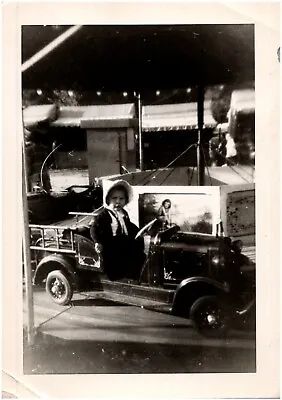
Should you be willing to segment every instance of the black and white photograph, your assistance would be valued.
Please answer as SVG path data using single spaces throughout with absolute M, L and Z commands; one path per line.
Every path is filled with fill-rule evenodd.
M 262 88 L 266 85 L 257 74 L 258 60 L 256 45 L 259 35 L 256 21 L 249 18 L 221 19 L 217 23 L 203 18 L 157 19 L 145 23 L 140 19 L 123 19 L 119 14 L 105 22 L 118 5 L 108 3 L 102 18 L 88 16 L 85 23 L 76 23 L 76 17 L 60 23 L 60 18 L 49 19 L 20 18 L 17 81 L 18 105 L 17 122 L 17 163 L 22 185 L 19 194 L 21 228 L 18 263 L 16 267 L 19 308 L 19 332 L 18 349 L 22 348 L 22 373 L 20 382 L 30 382 L 29 389 L 36 388 L 36 380 L 70 376 L 70 382 L 81 377 L 99 379 L 109 376 L 108 387 L 121 377 L 123 384 L 134 376 L 138 380 L 126 396 L 145 396 L 140 380 L 149 378 L 161 383 L 168 377 L 198 380 L 197 388 L 189 393 L 179 388 L 177 395 L 213 397 L 199 380 L 214 377 L 220 381 L 222 374 L 254 380 L 260 372 L 262 359 L 259 353 L 264 312 L 260 305 L 268 300 L 260 294 L 262 269 L 271 270 L 268 238 L 264 257 L 259 234 L 263 231 L 259 211 L 262 203 L 258 194 L 268 194 L 269 182 L 260 185 L 261 161 L 264 157 L 270 180 L 273 169 L 272 155 L 266 152 L 261 156 L 264 137 L 276 134 L 277 128 L 273 123 L 267 133 L 260 128 Z M 237 397 L 248 397 L 248 388 L 235 384 Z M 234 397 L 231 391 L 218 389 L 216 397 Z M 39 396 L 46 395 L 45 386 L 33 391 Z M 279 68 L 279 61 L 276 55 L 273 70 Z M 50 397 L 59 394 L 49 386 Z M 95 11 L 95 4 L 88 4 L 89 10 Z M 111 397 L 122 396 L 118 389 Z M 267 346 L 275 346 L 266 336 Z M 41 8 L 29 3 L 30 10 Z M 194 7 L 206 13 L 203 5 Z M 260 265 L 263 257 L 269 264 Z M 146 396 L 157 395 L 155 389 Z
M 199 193 L 177 195 L 147 193 L 141 197 L 138 222 L 131 231 L 130 215 L 122 209 L 131 201 L 129 191 L 153 181 L 155 186 L 209 186 L 230 185 L 235 178 L 243 191 L 255 182 L 255 123 L 254 24 L 239 25 L 57 26 L 22 26 L 22 87 L 28 214 L 29 219 L 32 281 L 34 288 L 34 323 L 25 333 L 36 327 L 36 333 L 55 346 L 54 356 L 45 342 L 39 343 L 36 352 L 24 351 L 24 372 L 37 374 L 48 373 L 124 373 L 255 372 L 255 258 L 244 255 L 245 246 L 255 252 L 255 242 L 236 240 L 226 235 L 218 220 L 218 232 L 213 232 L 210 196 Z M 142 246 L 142 233 L 136 240 L 137 231 L 156 218 L 157 231 L 151 225 L 149 249 L 140 256 L 135 249 L 134 240 Z M 172 275 L 181 276 L 173 286 L 162 282 L 168 266 Z M 103 179 L 113 176 L 117 186 L 104 194 Z M 120 233 L 116 213 L 118 209 L 123 222 L 126 216 L 126 231 Z M 158 250 L 154 245 L 158 240 L 163 253 L 159 260 L 151 260 Z M 189 340 L 195 341 L 197 331 L 201 342 L 207 337 L 208 344 L 192 344 L 192 355 Z M 65 65 L 66 55 L 72 52 L 70 65 Z M 210 70 L 203 68 L 206 62 L 214 63 Z M 178 346 L 182 355 L 180 365 L 177 360 Z M 76 364 L 79 357 L 85 357 L 87 362 Z M 23 296 L 28 296 L 27 280 Z M 213 54 L 221 52 L 221 61 Z M 25 317 L 33 310 L 24 309 Z M 189 257 L 183 256 L 186 245 Z M 93 353 L 88 361 L 89 346 Z M 249 233 L 254 239 L 255 229 Z M 166 73 L 158 74 L 162 67 Z M 60 353 L 60 363 L 55 362 Z M 232 46 L 232 54 L 226 52 Z

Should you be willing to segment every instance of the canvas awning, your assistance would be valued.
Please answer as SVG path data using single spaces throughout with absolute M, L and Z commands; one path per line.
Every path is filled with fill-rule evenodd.
M 195 171 L 193 167 L 176 167 L 174 168 L 161 168 L 154 171 L 151 170 L 132 172 L 122 175 L 122 178 L 134 186 L 198 186 L 197 177 L 197 171 Z M 254 169 L 250 166 L 234 166 L 231 168 L 227 166 L 221 167 L 213 167 L 205 168 L 205 186 L 239 185 L 254 184 L 255 180 Z M 101 177 L 102 180 L 104 178 L 109 179 L 116 179 L 121 177 L 119 174 L 118 176 L 106 177 Z
M 231 107 L 230 105 L 231 110 L 235 112 L 246 113 L 250 113 L 255 111 L 255 90 L 253 89 L 242 89 L 240 90 L 235 90 L 232 92 L 231 101 Z
M 63 106 L 59 108 L 59 112 L 58 117 L 56 120 L 51 123 L 51 126 L 56 127 L 80 127 L 82 117 L 85 112 L 90 106 Z
M 56 105 L 52 104 L 47 104 L 49 105 L 36 105 L 30 106 L 24 109 L 23 112 L 23 122 L 25 127 L 28 128 L 37 124 L 40 122 L 44 122 L 47 121 L 51 122 L 55 120 L 57 115 L 57 109 Z
M 117 128 L 128 127 L 132 126 L 137 125 L 137 120 L 135 116 L 135 107 L 134 103 L 130 104 L 118 104 L 108 105 L 90 106 L 85 112 L 82 117 L 81 122 L 81 128 L 91 129 L 96 128 Z
M 197 129 L 198 124 L 197 109 L 197 104 L 195 101 L 190 103 L 167 104 L 161 105 L 153 105 L 143 106 L 142 111 L 142 131 L 158 131 L 181 130 Z M 204 106 L 204 127 L 208 128 L 216 126 L 216 122 L 212 116 L 210 108 L 210 101 L 205 101 Z

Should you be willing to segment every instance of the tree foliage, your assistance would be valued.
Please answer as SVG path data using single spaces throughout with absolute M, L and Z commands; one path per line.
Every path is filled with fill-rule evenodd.
M 145 225 L 152 220 L 157 217 L 157 212 L 156 203 L 157 205 L 156 197 L 152 194 L 146 194 L 146 195 L 139 198 L 139 208 L 141 212 L 140 213 L 141 226 Z
M 76 91 L 64 90 L 44 90 L 40 91 L 34 89 L 30 90 L 23 90 L 22 97 L 22 101 L 24 108 L 33 105 L 52 104 L 56 104 L 59 106 L 76 106 L 80 105 L 80 101 L 82 96 L 82 94 Z
M 54 103 L 55 103 L 59 106 L 78 106 L 81 95 L 77 92 L 64 90 L 55 90 L 53 91 L 53 95 Z
M 218 87 L 214 88 L 212 93 L 211 102 L 211 110 L 213 117 L 216 121 L 218 123 L 222 123 L 227 122 L 227 114 L 230 108 L 230 106 L 232 90 L 230 87 L 226 86 L 222 88 L 222 89 Z

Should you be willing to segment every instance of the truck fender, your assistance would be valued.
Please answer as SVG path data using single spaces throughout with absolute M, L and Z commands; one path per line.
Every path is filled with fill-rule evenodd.
M 226 282 L 222 283 L 208 277 L 197 276 L 191 277 L 184 280 L 178 285 L 174 294 L 173 301 L 172 310 L 173 314 L 179 315 L 188 314 L 192 305 L 199 297 L 207 295 L 220 295 L 224 296 L 230 293 L 230 287 Z
M 47 277 L 48 273 L 54 270 L 62 270 L 66 275 L 70 277 L 74 285 L 79 286 L 79 280 L 76 272 L 74 268 L 71 264 L 63 255 L 59 254 L 52 254 L 45 257 L 41 260 L 37 266 L 34 276 L 33 281 L 34 284 L 39 284 Z

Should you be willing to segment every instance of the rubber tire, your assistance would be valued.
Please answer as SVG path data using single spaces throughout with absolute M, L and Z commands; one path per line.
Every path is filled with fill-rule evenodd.
M 45 287 L 46 291 L 53 301 L 57 304 L 61 305 L 65 305 L 69 304 L 72 298 L 73 294 L 73 288 L 71 283 L 68 277 L 60 270 L 53 270 L 48 274 Z M 55 279 L 57 279 L 61 281 L 65 288 L 65 293 L 60 298 L 56 298 L 51 291 L 51 282 Z
M 192 305 L 190 311 L 190 318 L 198 331 L 203 335 L 209 337 L 224 337 L 228 332 L 230 328 L 230 311 L 227 306 L 223 303 L 221 299 L 216 296 L 204 296 L 197 299 Z M 202 325 L 201 320 L 202 315 L 209 306 L 216 309 L 220 309 L 221 316 L 220 325 Z

